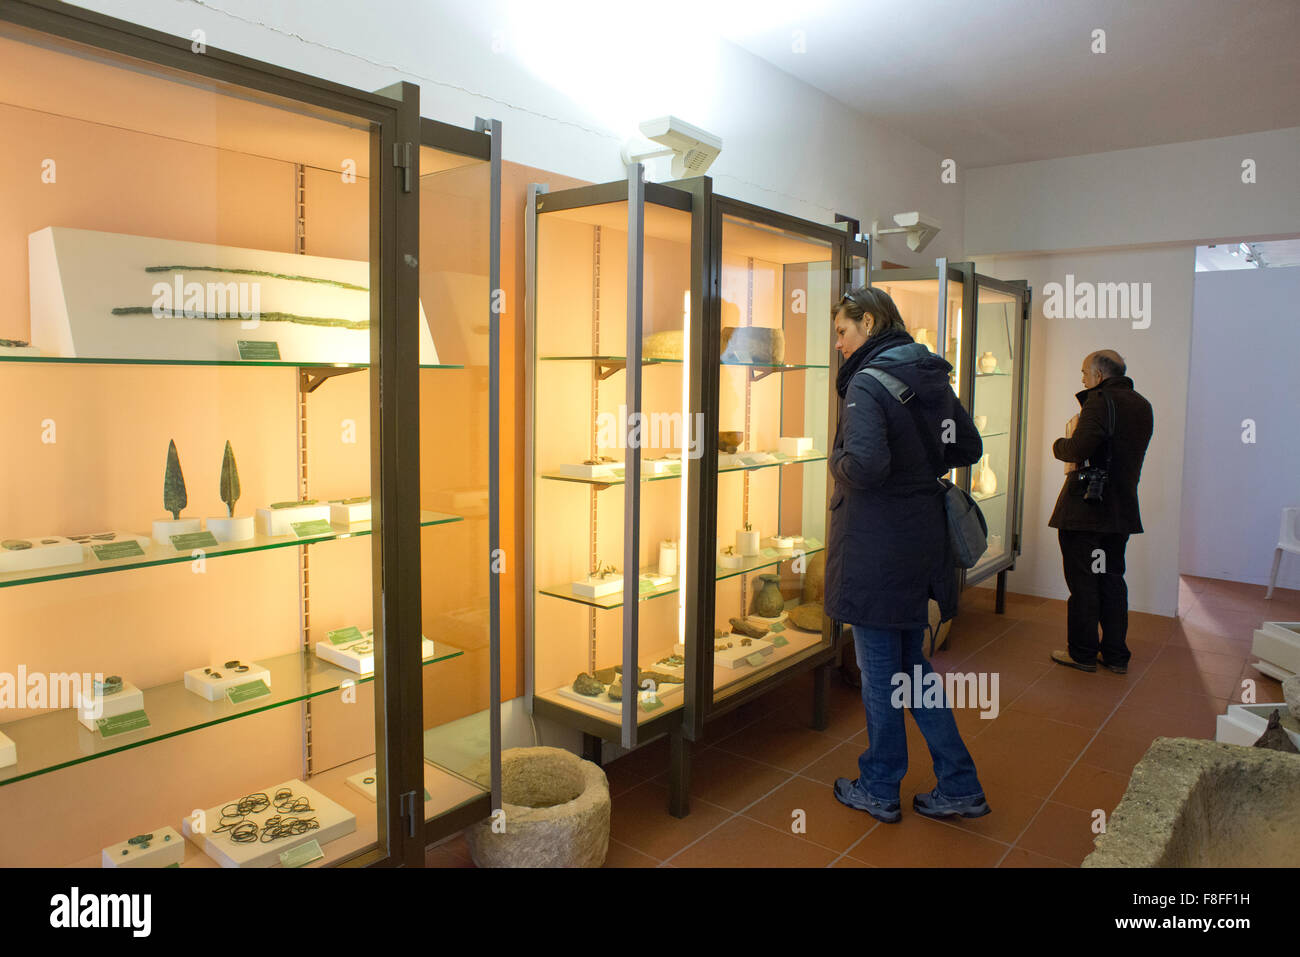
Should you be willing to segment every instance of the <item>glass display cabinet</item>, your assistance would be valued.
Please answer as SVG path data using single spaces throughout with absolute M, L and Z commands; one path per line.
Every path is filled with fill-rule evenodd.
M 0 771 L 0 818 L 17 823 L 0 843 L 0 865 L 133 867 L 421 865 L 426 841 L 466 814 L 487 812 L 486 789 L 424 734 L 487 708 L 489 664 L 462 665 L 495 637 L 483 609 L 489 589 L 482 499 L 450 490 L 488 485 L 487 450 L 462 455 L 457 425 L 421 408 L 459 387 L 468 413 L 484 418 L 492 255 L 487 221 L 459 264 L 421 271 L 421 197 L 437 223 L 487 212 L 493 173 L 454 183 L 453 154 L 469 152 L 479 169 L 499 169 L 499 130 L 429 136 L 438 155 L 423 155 L 417 88 L 406 83 L 375 94 L 345 88 L 65 5 L 36 0 L 0 6 L 3 250 L 0 382 L 9 406 L 0 428 L 13 465 L 0 480 L 0 686 Z M 479 555 L 480 585 L 446 580 L 447 553 Z M 459 312 L 439 295 L 448 272 L 468 275 L 455 295 L 481 295 L 478 313 Z M 419 475 L 420 461 L 456 444 L 466 472 Z
M 553 192 L 534 186 L 527 212 L 529 459 L 528 463 L 525 697 L 531 712 L 583 731 L 586 757 L 599 761 L 602 739 L 630 748 L 668 731 L 671 736 L 670 812 L 688 813 L 690 745 L 709 719 L 764 693 L 799 670 L 825 664 L 833 653 L 832 631 L 817 600 L 802 602 L 805 580 L 815 578 L 826 536 L 827 451 L 836 409 L 829 399 L 832 346 L 829 309 L 847 275 L 844 232 L 715 196 L 707 177 L 653 185 L 634 166 L 627 181 Z M 823 679 L 813 718 L 825 722 Z M 797 606 L 807 631 L 786 623 Z M 776 595 L 782 605 L 774 615 L 762 615 Z
M 988 550 L 977 565 L 963 574 L 963 588 L 997 575 L 997 612 L 1004 610 L 1006 574 L 1019 555 L 1023 511 L 1024 451 L 1027 421 L 1025 412 L 1028 366 L 1030 289 L 1025 281 L 1005 282 L 975 273 L 973 263 L 950 263 L 941 258 L 933 268 L 877 269 L 871 272 L 873 285 L 891 294 L 913 338 L 937 353 L 941 342 L 944 356 L 954 369 L 950 377 L 962 404 L 972 416 L 984 443 L 984 455 L 978 463 L 949 475 L 978 501 L 988 524 Z

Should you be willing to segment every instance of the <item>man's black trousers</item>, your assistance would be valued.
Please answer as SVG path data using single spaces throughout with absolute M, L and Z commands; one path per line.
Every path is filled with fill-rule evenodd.
M 1059 534 L 1066 583 L 1070 593 L 1067 609 L 1069 655 L 1077 662 L 1095 664 L 1099 651 L 1106 664 L 1126 665 L 1131 655 L 1126 645 L 1128 613 L 1124 555 L 1129 535 L 1060 529 Z

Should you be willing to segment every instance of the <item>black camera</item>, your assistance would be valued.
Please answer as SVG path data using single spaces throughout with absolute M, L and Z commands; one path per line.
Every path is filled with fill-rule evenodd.
M 1080 494 L 1084 501 L 1093 504 L 1103 504 L 1105 488 L 1108 478 L 1108 469 L 1098 466 L 1088 466 L 1077 470 L 1076 475 L 1076 488 L 1083 491 L 1075 491 L 1076 496 Z

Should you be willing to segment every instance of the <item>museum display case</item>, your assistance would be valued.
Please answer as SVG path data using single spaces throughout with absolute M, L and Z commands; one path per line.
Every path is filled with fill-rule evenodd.
M 972 416 L 984 444 L 984 456 L 970 468 L 955 470 L 949 476 L 977 500 L 988 524 L 988 550 L 975 567 L 963 573 L 964 586 L 971 586 L 997 575 L 997 610 L 1003 609 L 1006 575 L 1019 554 L 1023 511 L 1024 455 L 1027 420 L 1025 406 L 1028 370 L 1030 289 L 1024 281 L 1006 282 L 976 273 L 973 263 L 949 263 L 941 258 L 933 268 L 884 268 L 871 271 L 873 285 L 891 294 L 913 338 L 937 353 L 941 342 L 944 356 L 954 368 L 950 378 L 963 405 Z
M 525 621 L 526 701 L 530 711 L 583 731 L 587 757 L 600 761 L 602 739 L 630 748 L 668 731 L 671 736 L 670 811 L 687 814 L 690 746 L 706 721 L 764 693 L 799 670 L 826 664 L 835 643 L 819 601 L 801 601 L 826 540 L 827 454 L 836 408 L 829 400 L 832 351 L 829 308 L 849 273 L 844 232 L 716 196 L 706 176 L 665 184 L 645 183 L 638 166 L 626 181 L 552 192 L 535 185 L 527 211 L 529 460 L 527 467 Z M 808 629 L 787 628 L 788 604 Z M 824 680 L 813 710 L 824 720 Z M 624 690 L 624 676 L 635 669 L 636 685 Z M 777 614 L 758 614 L 779 599 Z
M 419 120 L 418 89 L 408 83 L 368 94 L 210 48 L 200 35 L 179 39 L 76 8 L 37 0 L 0 7 L 3 248 L 0 383 L 9 400 L 2 433 L 10 453 L 0 518 L 0 817 L 33 825 L 6 831 L 0 866 L 301 866 L 423 863 L 425 842 L 488 812 L 492 769 L 469 768 L 497 748 L 494 596 L 487 556 L 495 536 L 495 445 L 461 430 L 463 413 L 481 426 L 495 415 L 495 321 L 488 306 L 494 275 L 499 124 L 468 131 Z M 468 231 L 455 262 L 428 234 Z M 462 471 L 425 465 L 452 458 Z

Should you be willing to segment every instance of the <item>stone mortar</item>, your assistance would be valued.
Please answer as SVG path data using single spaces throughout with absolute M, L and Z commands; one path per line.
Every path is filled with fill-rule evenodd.
M 1095 849 L 1083 862 L 1082 867 L 1165 867 L 1300 866 L 1300 756 L 1270 750 L 1188 738 L 1157 738 L 1135 767 L 1126 792 L 1110 818 L 1106 833 L 1095 839 Z
M 607 778 L 601 768 L 562 749 L 546 747 L 508 749 L 502 753 L 502 798 L 505 832 L 495 834 L 491 818 L 467 828 L 466 836 L 477 867 L 602 867 L 608 850 L 610 801 Z M 468 775 L 486 788 L 489 784 L 488 760 L 484 757 L 468 769 Z

